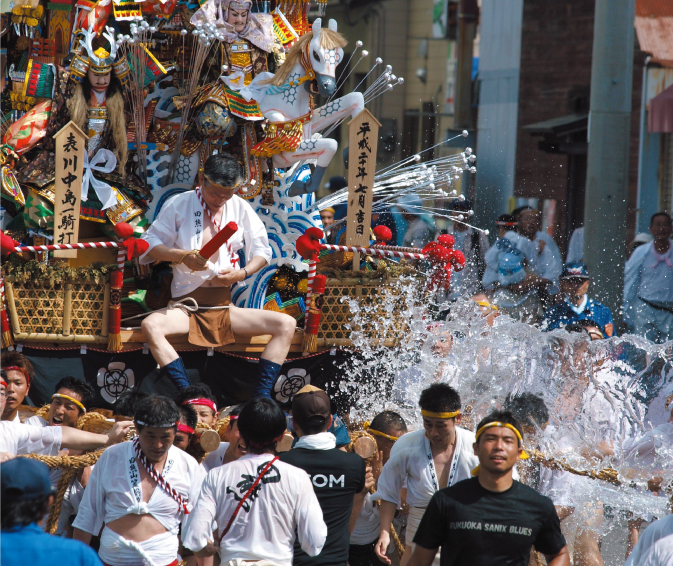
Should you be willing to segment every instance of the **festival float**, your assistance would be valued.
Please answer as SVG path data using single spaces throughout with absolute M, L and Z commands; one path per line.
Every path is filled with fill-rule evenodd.
M 511 392 L 538 391 L 551 407 L 578 383 L 590 382 L 585 373 L 614 371 L 618 385 L 601 390 L 619 414 L 645 415 L 646 409 L 639 396 L 670 401 L 671 354 L 618 337 L 590 349 L 565 337 L 543 338 L 537 329 L 501 318 L 495 326 L 474 304 L 455 306 L 454 316 L 439 329 L 458 343 L 450 360 L 439 361 L 430 351 L 437 336 L 431 321 L 432 297 L 450 286 L 451 273 L 465 265 L 448 234 L 420 249 L 390 246 L 391 228 L 382 218 L 399 199 L 461 199 L 453 187 L 465 169 L 473 170 L 476 158 L 469 147 L 455 156 L 424 160 L 420 154 L 377 170 L 378 123 L 366 105 L 402 82 L 379 57 L 373 60 L 357 41 L 341 74 L 345 43 L 334 20 L 308 20 L 309 0 L 259 1 L 240 35 L 223 15 L 232 5 L 248 9 L 252 3 L 238 0 L 167 1 L 85 0 L 16 0 L 10 13 L 2 14 L 3 83 L 0 163 L 2 178 L 2 347 L 22 350 L 36 369 L 29 397 L 37 405 L 48 403 L 56 381 L 68 374 L 91 382 L 97 392 L 96 406 L 78 426 L 93 431 L 107 429 L 119 397 L 131 389 L 175 395 L 174 385 L 160 377 L 139 325 L 144 315 L 168 306 L 172 273 L 169 264 L 141 266 L 142 236 L 169 199 L 199 185 L 199 170 L 210 155 L 225 150 L 240 160 L 246 175 L 238 195 L 249 201 L 265 225 L 274 256 L 268 266 L 231 290 L 236 306 L 284 312 L 298 320 L 290 355 L 273 389 L 274 398 L 284 406 L 308 382 L 327 390 L 343 416 L 356 406 L 350 449 L 371 458 L 374 439 L 356 424 L 391 404 L 417 426 L 416 400 L 423 385 L 438 378 L 459 386 L 465 402 L 464 427 Z M 659 469 L 633 471 L 628 462 L 587 462 L 576 453 L 556 458 L 552 444 L 532 453 L 531 462 L 593 478 L 583 499 L 597 499 L 644 516 L 662 516 L 663 503 L 632 486 L 647 481 Z M 255 361 L 269 337 L 259 336 L 216 349 L 199 349 L 186 342 L 174 344 L 194 381 L 204 381 L 224 404 L 246 400 Z M 577 436 L 577 446 L 598 435 L 594 424 L 568 406 L 551 412 L 551 420 L 562 432 Z M 314 194 L 331 159 L 348 160 L 348 186 L 318 201 Z M 96 461 L 98 453 L 52 459 L 47 463 L 64 469 L 60 495 L 75 471 Z M 336 96 L 355 66 L 370 63 L 368 90 Z M 346 204 L 348 215 L 325 230 L 319 217 L 322 209 Z M 219 441 L 200 427 L 192 453 L 201 457 Z M 330 135 L 345 120 L 349 142 L 341 148 Z M 467 223 L 470 217 L 441 210 L 452 219 Z M 218 434 L 226 430 L 226 415 L 213 427 Z M 416 213 L 443 213 L 414 203 Z M 669 464 L 663 464 L 665 484 L 671 481 Z M 59 515 L 52 512 L 48 528 L 54 529 Z M 318 11 L 324 16 L 326 2 L 317 0 Z M 645 382 L 646 396 L 632 384 Z M 549 378 L 536 375 L 549 365 Z M 626 423 L 638 429 L 640 416 Z M 629 400 L 620 392 L 634 390 Z
M 119 395 L 142 382 L 150 390 L 164 390 L 139 325 L 144 314 L 169 306 L 171 273 L 169 264 L 140 265 L 138 258 L 145 249 L 141 236 L 170 198 L 199 185 L 199 170 L 210 155 L 225 150 L 241 161 L 246 177 L 237 194 L 249 201 L 265 225 L 274 257 L 268 266 L 231 290 L 236 306 L 284 312 L 299 322 L 286 369 L 274 388 L 279 402 L 286 402 L 306 382 L 327 386 L 356 333 L 378 348 L 392 347 L 405 337 L 405 312 L 429 293 L 449 285 L 450 271 L 465 264 L 448 236 L 424 249 L 404 249 L 386 245 L 391 233 L 387 226 L 372 224 L 372 213 L 384 211 L 402 195 L 457 198 L 452 185 L 474 161 L 471 151 L 422 163 L 419 155 L 377 171 L 378 122 L 365 105 L 403 82 L 377 57 L 368 73 L 376 77 L 367 91 L 335 96 L 347 77 L 336 75 L 347 45 L 335 20 L 308 20 L 310 1 L 290 0 L 264 3 L 264 10 L 248 12 L 243 32 L 237 33 L 228 11 L 244 13 L 253 6 L 249 1 L 207 0 L 199 5 L 176 1 L 48 3 L 48 9 L 31 0 L 4 14 L 7 76 L 2 127 L 3 267 L 3 347 L 18 347 L 34 362 L 46 393 L 30 393 L 39 403 L 58 377 L 52 372 L 55 360 L 66 373 L 96 380 L 100 406 L 111 409 Z M 199 351 L 186 342 L 175 344 L 190 370 L 210 384 L 216 394 L 232 402 L 244 400 L 244 369 L 264 347 L 268 337 L 260 336 L 213 350 Z M 343 153 L 348 169 L 348 187 L 318 202 L 314 196 L 328 164 Z M 337 203 L 347 203 L 348 217 L 334 225 L 328 244 L 319 210 Z M 344 68 L 349 72 L 370 56 L 358 40 Z M 345 120 L 349 128 L 348 146 L 340 148 L 329 134 Z M 353 304 L 368 312 L 353 322 Z M 232 372 L 220 372 L 222 355 Z M 327 7 L 319 0 L 316 5 L 322 15 Z M 240 250 L 240 267 L 245 267 L 245 254 Z

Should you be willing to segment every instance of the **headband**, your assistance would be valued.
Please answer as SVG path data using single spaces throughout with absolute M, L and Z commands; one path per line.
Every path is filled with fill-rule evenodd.
M 192 434 L 195 432 L 194 429 L 182 423 L 178 423 L 177 427 L 177 431 L 183 432 L 188 434 Z
M 3 385 L 6 389 L 8 386 L 7 382 L 3 379 L 0 379 L 0 385 Z
M 230 424 L 232 420 L 233 421 L 238 420 L 239 416 L 240 415 L 229 415 Z
M 423 410 L 421 410 L 421 414 L 425 417 L 445 419 L 450 419 L 455 417 L 461 414 L 461 410 L 460 409 L 453 412 L 434 412 Z
M 398 439 L 398 437 L 386 434 L 377 430 L 370 428 L 370 422 L 365 422 L 363 426 L 364 430 L 370 434 L 375 436 L 379 436 L 390 440 L 395 443 Z
M 153 424 L 149 424 L 145 422 L 135 419 L 134 420 L 137 425 L 146 426 L 154 428 L 165 428 L 178 427 L 180 424 L 179 420 L 175 422 L 171 423 Z
M 493 311 L 497 311 L 499 310 L 498 307 L 492 304 L 487 301 L 476 301 L 476 302 L 479 306 L 486 307 L 487 307 L 493 310 Z
M 52 395 L 52 399 L 57 398 L 61 398 L 69 401 L 73 403 L 86 414 L 87 411 L 83 404 L 75 399 L 67 395 L 63 394 L 56 393 Z
M 507 428 L 513 431 L 518 439 L 520 443 L 523 443 L 523 439 L 521 434 L 512 424 L 495 421 L 486 424 L 481 427 L 477 431 L 475 435 L 475 442 L 477 442 L 480 436 L 487 428 L 496 427 L 502 427 Z M 519 458 L 523 459 L 528 459 L 529 455 L 524 450 Z
M 209 399 L 199 398 L 195 399 L 191 399 L 183 402 L 183 405 L 202 405 L 207 406 L 212 409 L 217 414 L 217 408 L 215 403 Z
M 331 207 L 327 207 L 325 208 L 320 210 L 320 212 L 332 212 L 330 213 L 335 214 L 335 209 Z
M 18 371 L 23 374 L 28 384 L 30 384 L 30 378 L 25 371 L 21 368 L 17 366 L 10 366 L 3 368 L 5 372 L 13 370 Z
M 518 225 L 518 222 L 512 222 L 496 221 L 496 225 L 501 226 L 514 227 Z

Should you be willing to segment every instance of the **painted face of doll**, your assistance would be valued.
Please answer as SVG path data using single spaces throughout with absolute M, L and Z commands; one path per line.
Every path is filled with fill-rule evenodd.
M 98 92 L 106 92 L 110 86 L 111 76 L 111 72 L 104 75 L 95 74 L 90 68 L 87 76 L 92 90 Z
M 247 23 L 249 11 L 250 10 L 237 8 L 231 5 L 228 10 L 228 17 L 227 22 L 234 26 L 235 31 L 240 33 L 245 27 Z

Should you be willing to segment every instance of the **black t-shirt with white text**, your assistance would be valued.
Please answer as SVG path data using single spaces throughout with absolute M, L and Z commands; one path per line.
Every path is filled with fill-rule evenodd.
M 561 531 L 559 519 L 551 500 L 516 480 L 510 489 L 499 493 L 489 491 L 482 487 L 477 478 L 472 478 L 438 491 L 432 498 L 422 519 L 413 543 L 429 549 L 441 547 L 441 566 L 528 566 L 531 546 L 535 546 L 537 551 L 547 555 L 556 555 L 566 544 Z
M 348 527 L 355 494 L 363 491 L 365 482 L 365 462 L 358 454 L 344 452 L 336 448 L 328 450 L 317 450 L 302 448 L 295 448 L 280 455 L 280 460 L 304 470 L 309 474 L 317 497 L 323 512 L 323 517 L 328 530 L 325 544 L 320 554 L 315 557 L 310 557 L 301 550 L 299 543 L 295 540 L 293 566 L 347 566 L 350 537 Z

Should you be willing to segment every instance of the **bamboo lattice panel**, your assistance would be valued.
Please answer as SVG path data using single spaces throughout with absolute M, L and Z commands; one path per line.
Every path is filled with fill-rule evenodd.
M 49 287 L 38 281 L 31 281 L 23 283 L 13 283 L 14 290 L 16 310 L 22 332 L 29 333 L 42 333 L 53 334 L 62 333 L 64 298 L 64 286 L 59 284 Z
M 105 288 L 102 284 L 88 283 L 72 284 L 72 306 L 71 329 L 72 334 L 79 335 L 99 335 L 102 329 L 104 301 L 105 297 Z
M 408 309 L 407 300 L 398 287 L 381 283 L 377 285 L 333 285 L 328 282 L 325 288 L 320 327 L 318 337 L 328 340 L 350 339 L 352 331 L 363 331 L 365 338 L 370 339 L 396 340 L 401 338 L 407 328 L 407 324 L 402 314 Z M 358 322 L 364 322 L 364 329 L 359 324 L 350 328 L 346 328 L 353 318 L 348 300 L 342 300 L 343 296 L 357 300 L 360 311 Z M 392 316 L 392 325 L 380 325 L 381 321 L 390 321 Z

